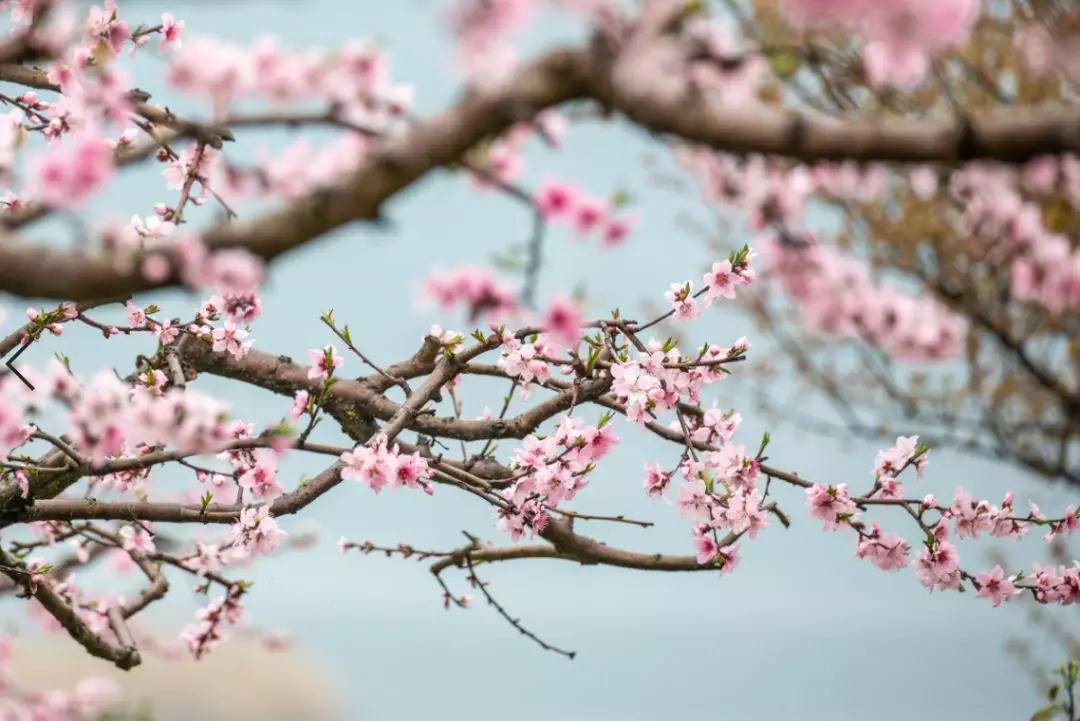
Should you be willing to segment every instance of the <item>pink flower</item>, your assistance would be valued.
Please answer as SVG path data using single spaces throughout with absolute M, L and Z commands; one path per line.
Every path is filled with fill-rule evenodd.
M 119 52 L 124 42 L 132 36 L 127 23 L 119 20 L 118 15 L 118 10 L 115 0 L 106 0 L 103 8 L 94 5 L 90 8 L 85 26 L 86 34 L 91 38 L 102 41 L 113 55 Z
M 107 140 L 93 136 L 81 135 L 55 145 L 38 157 L 34 165 L 37 195 L 47 205 L 59 207 L 69 207 L 77 205 L 87 198 L 110 178 L 113 172 L 112 150 Z
M 179 337 L 180 329 L 175 326 L 171 320 L 167 320 L 163 322 L 155 324 L 153 329 L 153 333 L 158 340 L 163 345 L 170 345 Z
M 626 400 L 629 405 L 637 405 L 643 407 L 648 403 L 652 394 L 660 388 L 660 380 L 643 369 L 638 363 L 613 364 L 610 371 L 613 379 L 612 389 L 616 396 Z
M 698 564 L 704 565 L 713 562 L 719 553 L 719 548 L 712 535 L 707 529 L 705 532 L 693 536 L 693 542 L 697 551 L 696 556 Z
M 979 589 L 976 597 L 985 598 L 990 598 L 994 607 L 999 606 L 1003 601 L 1007 601 L 1021 592 L 1014 585 L 1011 579 L 1006 577 L 1000 565 L 996 565 L 989 574 L 985 573 L 977 574 L 976 583 Z
M 308 354 L 313 366 L 308 370 L 308 378 L 313 379 L 329 379 L 335 370 L 343 365 L 344 360 L 341 356 L 337 354 L 335 347 L 331 345 L 327 345 L 322 349 L 309 349 Z
M 580 235 L 586 235 L 607 224 L 608 205 L 604 201 L 582 197 L 573 211 L 572 221 L 574 231 Z
M 717 559 L 713 562 L 719 566 L 721 575 L 732 572 L 739 562 L 738 551 L 738 546 L 732 544 L 720 548 L 717 555 Z
M 497 322 L 518 312 L 518 303 L 513 290 L 508 286 L 497 281 L 493 275 L 485 269 L 468 266 L 464 266 L 450 270 L 434 269 L 424 281 L 421 293 L 422 300 L 432 302 L 445 310 L 452 308 L 455 304 L 462 303 L 467 307 L 469 320 L 474 321 L 483 316 Z
M 619 441 L 615 434 L 612 426 L 608 424 L 601 427 L 587 427 L 582 430 L 579 438 L 582 443 L 578 450 L 578 460 L 587 461 L 595 461 L 601 459 L 610 452 Z
M 545 219 L 549 221 L 558 220 L 570 215 L 579 202 L 579 193 L 573 186 L 556 181 L 552 179 L 548 179 L 543 182 L 534 199 L 538 210 Z
M 262 283 L 265 265 L 262 259 L 244 248 L 225 248 L 214 252 L 206 258 L 201 273 L 206 283 L 223 295 L 245 295 L 253 293 Z
M 341 472 L 342 478 L 348 480 L 357 480 L 369 486 L 376 494 L 386 485 L 396 478 L 396 470 L 392 455 L 387 451 L 384 437 L 374 448 L 366 445 L 358 445 L 354 450 L 343 453 L 340 458 L 344 466 Z
M 665 298 L 671 303 L 675 318 L 679 320 L 686 321 L 691 320 L 697 316 L 696 300 L 693 296 L 691 283 L 688 281 L 684 283 L 671 283 L 669 289 L 665 294 Z
M 710 305 L 718 298 L 732 299 L 736 298 L 734 278 L 730 261 L 725 260 L 713 264 L 710 272 L 704 275 L 703 283 L 707 290 L 704 300 L 705 305 Z
M 603 229 L 603 233 L 602 244 L 606 247 L 613 248 L 621 244 L 632 231 L 636 222 L 631 218 L 609 218 Z
M 932 590 L 937 587 L 942 590 L 955 589 L 959 588 L 961 583 L 958 555 L 955 546 L 943 540 L 938 540 L 932 549 L 927 549 L 915 559 L 916 574 L 923 585 Z
M 417 453 L 408 455 L 396 454 L 395 446 L 394 473 L 391 481 L 392 487 L 422 488 L 430 495 L 432 491 L 430 484 L 426 483 L 424 479 L 428 478 L 431 474 L 428 462 Z
M 289 416 L 292 421 L 298 421 L 306 412 L 309 399 L 309 393 L 305 390 L 300 390 L 295 393 L 293 403 L 289 412 Z
M 702 521 L 709 521 L 711 516 L 712 497 L 707 491 L 704 481 L 696 479 L 679 486 L 677 493 L 679 512 L 686 517 Z
M 728 508 L 725 515 L 728 522 L 735 533 L 747 532 L 751 539 L 755 538 L 758 532 L 768 526 L 767 514 L 761 507 L 762 494 L 760 490 L 756 489 L 749 492 L 734 493 L 728 502 Z
M 882 570 L 894 570 L 907 565 L 907 555 L 910 550 L 910 546 L 907 541 L 900 537 L 882 532 L 875 521 L 871 526 L 869 533 L 860 541 L 856 553 L 857 558 L 865 558 Z
M 215 328 L 212 332 L 212 347 L 215 352 L 227 352 L 237 359 L 243 358 L 252 344 L 243 342 L 248 334 L 245 330 L 239 329 L 231 319 L 227 319 L 222 328 Z
M 14 475 L 15 475 L 16 484 L 20 490 L 20 496 L 25 499 L 29 497 L 30 491 L 30 486 L 29 479 L 23 471 L 16 471 Z
M 181 20 L 177 21 L 171 13 L 166 12 L 162 14 L 161 19 L 161 30 L 160 28 L 161 40 L 159 46 L 159 50 L 164 50 L 171 46 L 176 49 L 180 49 L 182 45 L 181 35 L 185 26 L 185 21 Z
M 807 505 L 811 516 L 825 522 L 825 530 L 837 530 L 842 526 L 845 518 L 850 518 L 854 516 L 855 506 L 848 493 L 848 488 L 846 484 L 840 484 L 834 487 L 814 485 L 807 489 Z
M 284 490 L 277 480 L 277 460 L 275 455 L 272 451 L 264 450 L 257 451 L 255 464 L 242 474 L 238 480 L 240 486 L 248 489 L 254 498 L 268 502 L 282 495 Z
M 645 475 L 644 486 L 646 493 L 650 496 L 659 496 L 663 494 L 666 489 L 671 476 L 656 463 L 648 463 L 645 467 Z
M 576 346 L 581 336 L 581 328 L 584 320 L 576 305 L 561 297 L 556 297 L 552 301 L 540 320 L 540 326 L 544 332 L 550 334 L 563 348 Z
M 877 454 L 874 469 L 874 477 L 880 479 L 888 475 L 894 477 L 902 471 L 909 463 L 914 462 L 917 468 L 925 463 L 926 453 L 922 454 L 919 459 L 915 459 L 915 454 L 918 449 L 918 436 L 905 437 L 901 436 L 897 438 L 894 446 Z
M 130 553 L 143 554 L 152 553 L 156 551 L 156 547 L 152 537 L 148 531 L 141 526 L 126 525 L 120 529 L 120 535 L 122 539 L 122 547 Z
M 147 320 L 147 316 L 143 309 L 140 308 L 129 301 L 124 304 L 127 311 L 127 321 L 130 326 L 141 326 L 145 324 Z
M 251 506 L 244 508 L 241 512 L 240 519 L 232 526 L 232 539 L 236 546 L 237 555 L 242 558 L 260 555 L 268 555 L 274 551 L 286 534 L 280 530 L 275 520 L 271 515 L 269 506 L 264 504 L 256 507 Z
M 874 3 L 867 7 L 867 32 L 871 39 L 864 51 L 864 63 L 871 82 L 878 85 L 893 84 L 903 87 L 913 85 L 926 73 L 931 56 L 950 45 L 964 40 L 979 12 L 979 0 L 907 0 L 902 3 Z
M 1060 534 L 1064 533 L 1066 536 L 1070 536 L 1080 528 L 1080 516 L 1076 505 L 1070 505 L 1065 509 L 1065 513 L 1063 519 L 1056 523 L 1051 524 L 1050 531 L 1043 537 L 1047 542 L 1051 541 Z

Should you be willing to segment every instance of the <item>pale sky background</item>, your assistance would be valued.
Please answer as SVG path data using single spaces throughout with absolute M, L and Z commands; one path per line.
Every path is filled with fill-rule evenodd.
M 575 661 L 541 651 L 481 603 L 469 611 L 442 611 L 439 591 L 423 564 L 337 553 L 338 536 L 445 549 L 460 544 L 462 529 L 502 544 L 492 512 L 471 498 L 440 487 L 434 499 L 413 492 L 379 496 L 348 482 L 282 527 L 292 533 L 318 531 L 318 547 L 272 558 L 241 574 L 257 581 L 246 601 L 250 621 L 292 634 L 306 675 L 322 676 L 344 719 L 426 721 L 430 718 L 631 721 L 662 718 L 766 721 L 940 718 L 1023 719 L 1040 703 L 1026 674 L 1002 650 L 1008 637 L 1032 634 L 1055 665 L 1061 652 L 1025 624 L 1020 604 L 998 610 L 969 594 L 928 595 L 910 569 L 888 575 L 855 558 L 851 536 L 826 533 L 805 512 L 802 492 L 778 486 L 776 497 L 796 523 L 787 531 L 775 523 L 755 541 L 743 541 L 740 567 L 730 576 L 655 574 L 529 560 L 481 570 L 502 603 L 545 639 L 580 652 Z M 438 172 L 387 205 L 388 227 L 351 226 L 274 265 L 264 297 L 265 316 L 254 328 L 258 349 L 300 357 L 330 340 L 317 316 L 332 306 L 362 347 L 381 362 L 411 354 L 431 322 L 465 329 L 461 319 L 414 312 L 414 285 L 431 266 L 482 263 L 526 237 L 530 219 L 515 203 L 495 195 L 479 197 L 464 178 Z M 595 315 L 615 306 L 637 310 L 643 297 L 660 301 L 669 281 L 700 277 L 709 252 L 674 220 L 685 212 L 704 217 L 697 199 L 650 188 L 642 158 L 665 152 L 635 128 L 593 122 L 573 130 L 559 154 L 533 147 L 526 183 L 534 185 L 548 173 L 575 180 L 598 196 L 624 186 L 634 195 L 641 225 L 619 252 L 601 252 L 557 230 L 549 234 L 540 297 L 584 284 Z M 121 5 L 129 22 L 152 21 L 162 8 L 187 21 L 187 32 L 244 41 L 275 33 L 286 46 L 333 45 L 354 38 L 379 38 L 391 54 L 394 78 L 417 85 L 417 111 L 428 114 L 451 101 L 458 86 L 437 3 L 420 0 L 267 2 L 173 2 L 169 7 L 129 0 Z M 621 445 L 574 504 L 581 511 L 623 513 L 661 522 L 651 530 L 589 526 L 597 536 L 636 549 L 692 553 L 687 523 L 668 505 L 650 500 L 640 490 L 644 461 L 675 458 L 676 452 L 619 421 Z M 783 424 L 773 427 L 772 462 L 815 480 L 866 485 L 876 449 L 874 444 L 823 439 Z M 934 451 L 925 482 L 909 488 L 949 498 L 959 482 L 996 502 L 1010 486 L 1048 511 L 1064 507 L 1068 496 L 1007 466 Z M 92 217 L 122 219 L 170 197 L 153 171 L 128 174 L 91 208 Z M 83 332 L 48 341 L 84 373 L 112 363 L 125 370 L 131 358 Z M 691 335 L 725 343 L 753 330 L 736 306 L 706 313 Z M 289 401 L 247 388 L 228 388 L 231 404 L 248 417 L 267 420 L 284 415 Z M 201 603 L 178 577 L 169 601 L 153 611 L 159 628 L 178 631 Z M 751 412 L 737 375 L 719 389 L 721 407 L 744 404 L 743 442 L 753 446 L 766 426 Z M 258 656 L 237 665 L 236 693 L 260 695 Z M 555 20 L 524 39 L 523 48 L 535 48 L 574 31 L 573 24 Z M 0 622 L 31 640 L 24 609 L 9 602 L 0 607 Z M 152 657 L 132 678 L 191 673 Z M 1042 558 L 1039 540 L 1005 548 L 1019 561 Z M 965 566 L 988 567 L 982 545 L 961 544 Z M 293 478 L 322 470 L 321 460 L 292 459 L 287 467 Z M 180 316 L 196 299 L 166 295 L 166 313 Z M 263 142 L 256 132 L 238 133 L 237 152 L 247 153 Z M 902 516 L 878 515 L 887 529 L 912 535 Z M 1054 610 L 1063 623 L 1076 623 L 1076 608 Z M 152 72 L 139 74 L 138 83 L 157 92 Z M 446 576 L 459 592 L 469 592 L 460 574 Z M 479 415 L 483 401 L 466 405 L 466 415 Z M 363 372 L 353 358 L 346 358 L 349 375 Z M 41 226 L 40 238 L 61 230 L 55 225 Z M 64 655 L 81 653 L 76 646 L 58 646 Z M 174 110 L 186 106 L 163 94 Z

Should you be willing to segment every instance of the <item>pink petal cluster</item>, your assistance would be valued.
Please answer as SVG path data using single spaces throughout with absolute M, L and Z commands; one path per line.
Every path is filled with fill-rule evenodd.
M 563 348 L 572 348 L 576 346 L 581 337 L 584 318 L 578 306 L 570 301 L 563 297 L 555 297 L 541 316 L 539 322 L 542 331 L 555 341 Z
M 781 8 L 792 21 L 812 25 L 842 25 L 856 30 L 866 37 L 867 42 L 863 50 L 864 67 L 871 82 L 876 85 L 910 86 L 922 78 L 928 70 L 930 61 L 937 52 L 965 40 L 981 8 L 981 0 L 904 0 L 900 2 L 877 2 L 873 0 L 782 0 Z
M 503 499 L 509 502 L 510 508 L 499 508 L 498 527 L 516 541 L 525 535 L 542 532 L 548 521 L 548 510 L 574 498 L 587 484 L 586 478 L 595 468 L 595 464 L 610 452 L 618 442 L 610 425 L 604 419 L 598 425 L 590 425 L 573 416 L 564 416 L 553 434 L 542 438 L 535 435 L 528 435 L 515 452 L 513 465 L 515 482 L 501 493 Z
M 428 479 L 433 475 L 427 460 L 415 452 L 411 454 L 402 453 L 397 445 L 389 447 L 385 436 L 380 435 L 372 444 L 361 444 L 341 455 L 342 468 L 341 475 L 343 479 L 360 481 L 377 493 L 387 486 L 393 491 L 401 487 L 422 489 L 429 494 L 434 492 Z
M 336 348 L 332 345 L 328 345 L 321 349 L 310 349 L 307 354 L 312 364 L 308 371 L 308 378 L 315 380 L 321 379 L 325 380 L 330 378 L 338 368 L 342 366 L 344 362 L 343 357 L 337 353 Z
M 491 271 L 471 266 L 460 266 L 451 270 L 433 269 L 423 283 L 420 299 L 426 303 L 434 303 L 444 312 L 458 305 L 465 306 L 470 323 L 484 317 L 495 322 L 516 316 L 520 310 L 514 291 L 508 286 L 496 280 Z
M 80 135 L 58 144 L 36 158 L 34 172 L 36 187 L 35 195 L 43 202 L 51 206 L 66 207 L 80 204 L 107 182 L 112 175 L 114 166 L 112 150 L 105 139 L 89 135 Z
M 534 197 L 534 202 L 542 217 L 549 223 L 568 223 L 579 237 L 585 238 L 598 233 L 603 247 L 613 247 L 621 244 L 632 229 L 633 221 L 628 218 L 616 218 L 609 204 L 586 195 L 575 186 L 549 177 L 542 182 Z

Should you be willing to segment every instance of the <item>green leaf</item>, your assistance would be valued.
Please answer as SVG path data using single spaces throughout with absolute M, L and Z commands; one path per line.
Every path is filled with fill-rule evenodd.
M 587 359 L 586 368 L 586 374 L 591 374 L 593 371 L 601 353 L 601 348 L 594 347 L 590 349 Z
M 525 266 L 524 259 L 524 247 L 512 247 L 509 251 L 501 253 L 494 254 L 490 256 L 491 263 L 496 269 L 505 272 L 517 272 L 523 270 Z
M 1031 717 L 1030 721 L 1051 721 L 1060 714 L 1061 710 L 1059 707 L 1052 705 L 1043 708 L 1035 712 Z
M 707 492 L 711 495 L 714 491 L 715 485 L 713 477 L 709 471 L 705 471 L 703 474 L 703 479 Z
M 780 78 L 787 78 L 795 74 L 801 68 L 801 59 L 796 52 L 789 50 L 781 50 L 771 54 L 769 58 L 769 65 L 773 72 Z
M 756 457 L 760 459 L 763 455 L 771 439 L 770 435 L 766 430 L 763 434 Z
M 620 188 L 616 190 L 611 199 L 611 207 L 616 210 L 631 204 L 635 198 L 624 188 Z

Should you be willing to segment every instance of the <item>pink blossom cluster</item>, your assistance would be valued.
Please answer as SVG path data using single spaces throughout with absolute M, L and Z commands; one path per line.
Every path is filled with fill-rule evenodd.
M 962 351 L 962 326 L 960 320 L 936 300 L 926 296 L 912 296 L 886 284 L 877 285 L 869 276 L 862 262 L 838 250 L 818 244 L 810 236 L 797 240 L 786 238 L 765 238 L 760 244 L 770 265 L 770 270 L 787 296 L 795 301 L 803 322 L 813 330 L 862 338 L 898 359 L 921 361 L 954 358 Z
M 171 389 L 158 396 L 150 394 L 135 394 L 112 373 L 106 371 L 95 376 L 87 387 L 65 399 L 70 405 L 71 437 L 78 448 L 97 461 L 125 454 L 140 446 L 168 446 L 184 452 L 214 452 L 228 439 L 224 408 L 215 398 L 199 392 Z
M 27 413 L 31 400 L 28 394 L 21 392 L 20 388 L 26 388 L 11 374 L 0 378 L 0 453 L 6 455 L 12 450 L 21 446 L 28 441 L 34 431 L 33 426 L 28 423 Z
M 772 76 L 767 60 L 760 54 L 747 51 L 737 31 L 730 23 L 722 22 L 714 18 L 703 17 L 695 20 L 688 26 L 688 35 L 700 45 L 701 53 L 688 61 L 685 72 L 693 89 L 731 107 L 741 109 L 758 103 L 758 92 Z
M 511 35 L 526 24 L 536 9 L 537 0 L 463 0 L 452 5 L 452 10 L 448 15 L 450 28 L 456 39 L 459 61 L 465 74 L 474 84 L 490 86 L 503 80 L 516 63 L 517 57 L 511 42 Z
M 886 173 L 882 166 L 826 163 L 792 167 L 761 155 L 743 159 L 724 154 L 686 151 L 681 156 L 682 163 L 700 179 L 706 199 L 740 214 L 751 229 L 768 231 L 757 243 L 767 262 L 769 275 L 795 304 L 802 320 L 811 330 L 862 337 L 895 357 L 910 360 L 935 360 L 955 357 L 961 350 L 962 324 L 944 306 L 929 297 L 912 295 L 872 279 L 863 263 L 852 255 L 817 242 L 813 235 L 799 228 L 815 192 L 832 199 L 860 203 L 878 198 L 886 187 Z M 692 317 L 693 309 L 683 302 L 679 308 L 683 317 Z M 690 293 L 672 287 L 671 294 L 686 297 Z
M 348 480 L 356 480 L 367 485 L 376 493 L 388 486 L 392 491 L 402 487 L 422 489 L 429 494 L 434 493 L 429 480 L 433 473 L 426 459 L 417 452 L 406 454 L 400 451 L 398 445 L 388 446 L 385 435 L 380 435 L 369 444 L 361 444 L 341 455 L 342 468 L 341 477 Z
M 108 613 L 111 608 L 123 606 L 124 599 L 119 596 L 92 595 L 79 586 L 75 574 L 69 573 L 60 580 L 53 580 L 47 576 L 52 567 L 39 558 L 30 558 L 26 563 L 27 570 L 30 575 L 30 588 L 36 589 L 43 584 L 48 584 L 53 592 L 71 607 L 79 621 L 84 624 L 94 633 L 108 637 L 114 637 L 108 618 Z M 35 601 L 31 604 L 30 614 L 46 631 L 59 631 L 62 627 L 53 615 L 47 612 L 41 604 Z M 130 555 L 124 551 L 116 551 L 130 560 Z
M 146 217 L 135 216 L 125 225 L 110 224 L 103 228 L 100 237 L 102 249 L 118 267 L 138 267 L 144 277 L 151 282 L 166 282 L 175 274 L 190 290 L 211 291 L 217 294 L 210 303 L 218 311 L 225 310 L 234 322 L 252 323 L 261 313 L 257 292 L 263 281 L 265 265 L 262 259 L 245 248 L 208 249 L 199 236 L 175 232 L 176 224 L 163 218 L 172 217 L 173 210 L 160 203 L 155 210 L 155 215 Z M 209 193 L 209 185 L 203 185 L 204 191 Z M 197 196 L 189 199 L 196 203 Z
M 421 296 L 422 302 L 435 304 L 443 311 L 447 311 L 458 305 L 463 305 L 467 311 L 467 317 L 471 323 L 484 317 L 496 322 L 519 314 L 520 309 L 513 290 L 498 281 L 489 270 L 472 266 L 460 266 L 449 270 L 433 268 L 422 284 Z
M 403 116 L 411 107 L 413 92 L 412 86 L 392 83 L 388 58 L 373 42 L 353 41 L 330 53 L 312 50 L 287 50 L 280 47 L 274 38 L 264 38 L 247 48 L 214 39 L 198 37 L 191 39 L 170 57 L 169 80 L 173 87 L 212 98 L 219 112 L 225 112 L 233 102 L 243 99 L 261 99 L 277 103 L 326 101 L 338 107 L 342 118 L 375 129 Z
M 455 39 L 459 65 L 467 80 L 475 86 L 486 88 L 496 87 L 505 81 L 517 64 L 518 58 L 515 33 L 533 19 L 539 10 L 550 7 L 582 15 L 599 27 L 616 15 L 618 0 L 459 0 L 448 7 L 447 22 Z
M 276 105 L 321 102 L 331 109 L 334 124 L 347 131 L 319 148 L 300 138 L 270 155 L 264 153 L 260 162 L 249 168 L 215 161 L 199 179 L 231 202 L 275 196 L 289 199 L 340 181 L 367 157 L 373 136 L 393 130 L 410 112 L 414 93 L 412 86 L 392 82 L 388 57 L 373 43 L 361 41 L 351 42 L 332 53 L 310 50 L 291 51 L 280 48 L 273 38 L 265 38 L 246 48 L 207 38 L 194 38 L 172 57 L 168 78 L 175 88 L 210 97 L 219 116 L 241 101 L 262 100 Z M 172 163 L 174 178 L 184 177 L 186 169 L 181 161 Z M 203 149 L 202 154 L 215 159 L 213 149 Z
M 232 475 L 237 479 L 237 483 L 252 499 L 265 503 L 270 503 L 285 492 L 278 479 L 278 454 L 273 448 L 243 448 L 226 451 L 220 454 L 232 467 Z M 237 420 L 230 429 L 232 440 L 252 439 L 254 426 Z
M 722 550 L 733 546 L 734 542 L 744 534 L 752 538 L 769 526 L 764 494 L 757 484 L 759 473 L 759 459 L 748 455 L 744 446 L 733 444 L 721 439 L 718 444 L 719 450 L 704 452 L 699 458 L 685 457 L 677 469 L 685 482 L 677 488 L 677 506 L 680 514 L 694 522 L 692 536 L 700 564 L 715 563 L 729 560 L 720 556 Z M 655 487 L 649 487 L 653 473 L 646 469 L 646 490 L 652 495 L 657 495 Z M 719 531 L 730 530 L 729 538 L 721 540 Z M 721 571 L 731 571 L 732 567 L 722 566 Z
M 860 204 L 878 200 L 887 187 L 888 172 L 885 166 L 876 163 L 830 162 L 793 165 L 778 157 L 757 155 L 744 157 L 692 148 L 681 148 L 676 155 L 679 162 L 699 180 L 705 200 L 721 205 L 724 211 L 741 220 L 751 229 L 759 231 L 767 228 L 799 234 L 808 206 L 817 194 L 831 200 Z
M 83 202 L 111 178 L 113 170 L 113 158 L 111 148 L 103 138 L 90 135 L 80 135 L 59 142 L 37 158 L 34 174 L 37 184 L 35 196 L 45 203 L 54 206 L 71 206 Z
M 544 334 L 550 338 L 562 348 L 574 348 L 580 341 L 585 320 L 580 308 L 577 304 L 562 296 L 556 296 L 550 303 L 540 318 L 539 323 Z
M 248 506 L 241 511 L 240 518 L 232 528 L 231 545 L 231 553 L 218 556 L 210 562 L 228 562 L 272 554 L 286 535 L 279 527 L 267 504 L 257 506 Z M 213 558 L 207 553 L 208 557 Z
M 626 405 L 627 417 L 635 423 L 644 424 L 651 415 L 675 409 L 680 401 L 685 399 L 696 402 L 703 387 L 723 379 L 730 372 L 723 366 L 745 355 L 751 345 L 744 337 L 728 348 L 707 344 L 699 354 L 684 355 L 676 345 L 662 345 L 656 340 L 649 340 L 644 351 L 636 351 L 636 360 L 631 360 L 629 356 L 611 365 L 612 392 L 620 402 Z M 726 424 L 712 428 L 726 431 Z M 714 414 L 708 417 L 718 423 L 718 417 Z
M 195 622 L 187 626 L 181 635 L 191 653 L 197 660 L 226 639 L 226 628 L 239 622 L 244 608 L 239 599 L 243 591 L 233 588 L 224 596 L 219 597 L 198 611 Z
M 644 489 L 652 497 L 663 497 L 677 473 L 683 480 L 676 491 L 678 512 L 693 522 L 691 535 L 699 563 L 716 565 L 722 573 L 730 572 L 738 561 L 736 541 L 744 535 L 754 538 L 769 525 L 766 495 L 758 485 L 760 461 L 758 456 L 750 455 L 744 446 L 730 442 L 742 419 L 738 413 L 709 409 L 700 415 L 688 414 L 671 423 L 671 431 L 690 439 L 695 445 L 712 450 L 692 452 L 688 449 L 674 470 L 666 470 L 657 463 L 648 463 L 645 468 Z M 720 533 L 726 530 L 728 535 L 721 537 Z
M 1069 506 L 1061 519 L 1048 520 L 1033 503 L 1027 516 L 1016 516 L 1012 492 L 1008 493 L 1000 506 L 974 498 L 961 487 L 957 487 L 952 506 L 944 507 L 930 494 L 920 500 L 904 499 L 895 478 L 907 468 L 923 469 L 926 462 L 926 449 L 918 444 L 918 437 L 899 437 L 894 446 L 879 453 L 875 462 L 873 487 L 865 496 L 853 497 L 846 483 L 833 486 L 811 485 L 806 490 L 807 507 L 811 516 L 823 522 L 823 528 L 830 530 L 853 530 L 859 538 L 855 556 L 866 559 L 882 570 L 892 570 L 908 566 L 911 544 L 902 537 L 882 531 L 876 521 L 868 525 L 860 519 L 861 510 L 876 503 L 900 505 L 908 509 L 925 535 L 924 549 L 914 559 L 916 577 L 929 589 L 952 590 L 961 588 L 965 581 L 972 583 L 980 598 L 988 598 L 996 606 L 1028 589 L 1039 602 L 1068 604 L 1080 601 L 1080 561 L 1069 567 L 1043 567 L 1036 564 L 1032 574 L 1006 574 L 999 565 L 987 573 L 973 574 L 961 568 L 958 550 L 949 538 L 974 538 L 984 532 L 997 537 L 1016 539 L 1025 535 L 1032 525 L 1048 526 L 1047 541 L 1061 534 L 1070 535 L 1080 528 L 1080 517 L 1076 506 Z
M 503 333 L 502 352 L 496 364 L 506 373 L 520 382 L 525 396 L 537 386 L 542 386 L 551 379 L 550 361 L 558 355 L 558 346 L 548 334 L 541 334 L 530 340 L 519 339 L 513 333 Z
M 569 223 L 575 234 L 584 239 L 597 234 L 603 247 L 614 247 L 620 245 L 633 229 L 634 222 L 631 217 L 616 217 L 611 204 L 589 196 L 572 184 L 549 178 L 544 181 L 536 192 L 534 202 L 539 212 L 548 223 Z
M 531 123 L 517 123 L 501 136 L 493 140 L 482 153 L 483 165 L 483 173 L 472 172 L 471 179 L 479 189 L 489 189 L 500 184 L 509 185 L 520 178 L 526 166 L 525 153 L 529 139 L 539 138 L 550 148 L 559 148 L 569 126 L 565 115 L 554 109 L 549 109 L 537 114 Z
M 698 298 L 703 296 L 702 301 L 705 306 L 710 306 L 719 299 L 735 300 L 737 287 L 748 285 L 753 282 L 755 275 L 750 266 L 755 253 L 745 246 L 741 251 L 732 253 L 729 259 L 713 263 L 710 270 L 703 276 L 703 289 L 695 294 L 692 281 L 670 284 L 669 290 L 665 293 L 665 297 L 670 304 L 673 317 L 681 321 L 693 320 L 698 314 Z
M 958 231 L 968 237 L 989 263 L 996 264 L 1009 270 L 1011 294 L 1015 297 L 1060 315 L 1080 309 L 1080 250 L 1075 249 L 1067 235 L 1047 229 L 1037 199 L 1059 198 L 1073 207 L 1080 207 L 1080 159 L 1073 155 L 1059 157 L 1045 156 L 1032 161 L 1019 170 L 1004 166 L 984 164 L 970 164 L 952 176 L 948 189 L 959 205 Z
M 334 345 L 328 345 L 321 349 L 309 349 L 308 356 L 312 364 L 308 372 L 308 379 L 317 379 L 329 380 L 338 368 L 344 364 L 344 358 L 338 354 Z
M 926 73 L 935 54 L 966 39 L 981 9 L 981 0 L 905 0 L 901 2 L 878 2 L 874 0 L 781 0 L 780 7 L 788 19 L 807 26 L 839 26 L 853 29 L 865 37 L 866 43 L 862 50 L 863 62 L 869 80 L 876 85 L 910 86 L 919 81 Z
M 513 483 L 499 494 L 507 504 L 499 508 L 498 527 L 516 541 L 528 534 L 542 533 L 548 522 L 549 511 L 556 510 L 561 503 L 572 500 L 587 484 L 586 477 L 596 468 L 596 463 L 609 453 L 618 442 L 610 423 L 611 416 L 603 416 L 596 425 L 591 425 L 579 418 L 568 415 L 563 417 L 553 433 L 545 437 L 530 434 L 515 451 L 512 466 L 514 472 Z
M 103 6 L 91 6 L 81 27 L 75 27 L 66 7 L 50 14 L 44 10 L 55 3 L 23 1 L 5 4 L 17 26 L 22 22 L 16 18 L 31 18 L 40 10 L 46 21 L 32 23 L 24 30 L 17 29 L 15 34 L 30 33 L 29 41 L 57 59 L 48 66 L 48 81 L 60 87 L 61 97 L 52 103 L 40 99 L 35 91 L 25 92 L 14 103 L 17 107 L 0 122 L 0 161 L 10 165 L 12 153 L 30 130 L 38 131 L 54 146 L 32 160 L 30 193 L 34 199 L 49 205 L 66 207 L 80 204 L 112 176 L 115 142 L 108 140 L 105 130 L 106 125 L 125 126 L 131 116 L 130 86 L 125 73 L 111 62 L 126 45 L 133 53 L 155 35 L 161 35 L 160 50 L 178 47 L 184 23 L 166 12 L 157 26 L 141 26 L 137 34 L 121 16 L 114 0 L 106 0 Z M 24 207 L 25 200 L 9 191 L 3 204 L 9 212 Z

